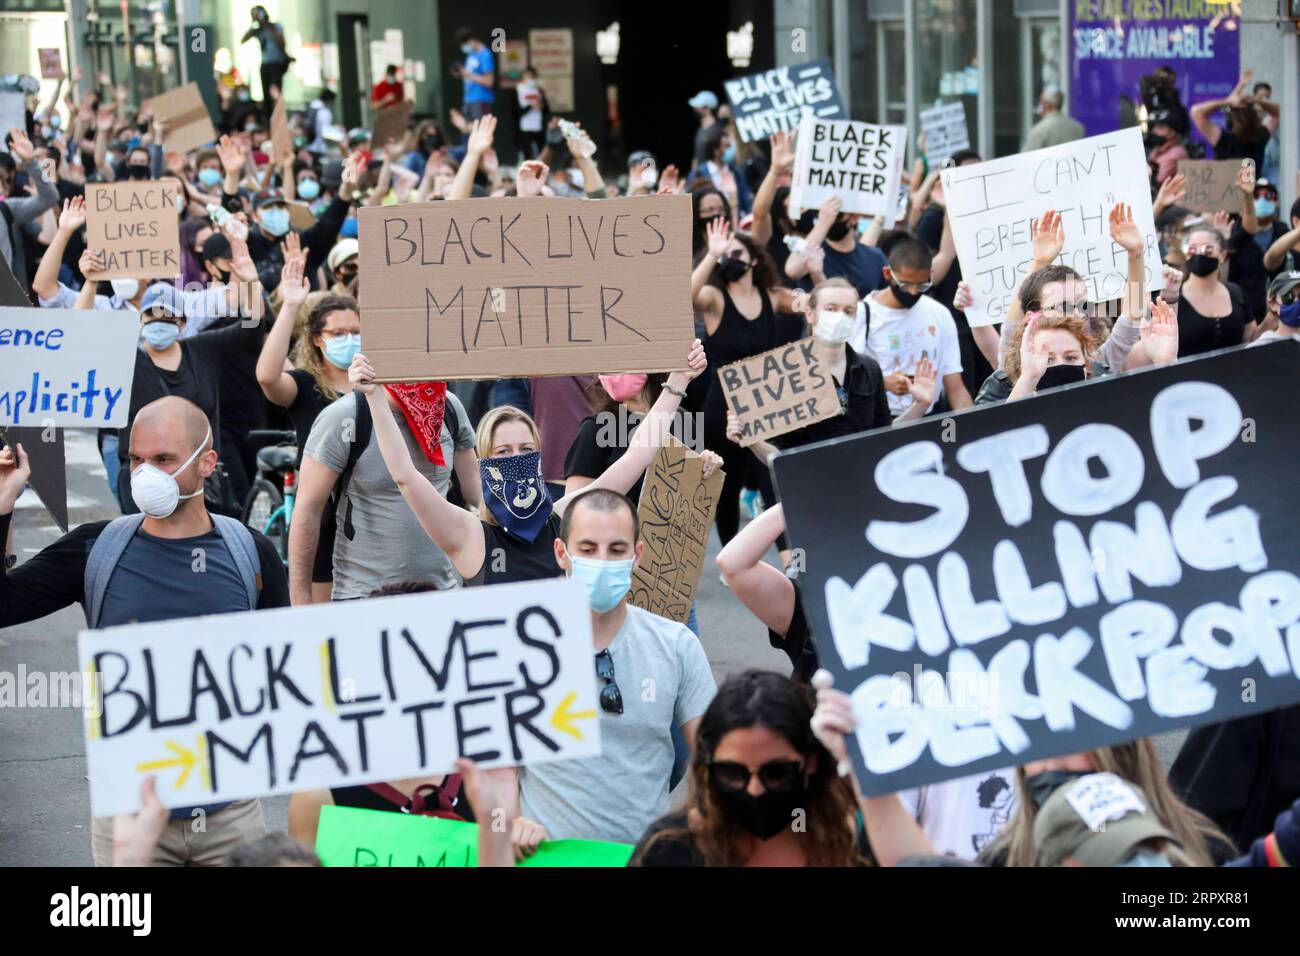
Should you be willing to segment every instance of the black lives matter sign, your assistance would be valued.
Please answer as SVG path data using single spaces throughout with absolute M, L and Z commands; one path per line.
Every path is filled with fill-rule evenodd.
M 1292 482 L 1300 422 L 1282 399 L 1300 372 L 1300 347 L 1281 341 L 1046 393 L 1035 398 L 802 448 L 779 456 L 773 463 L 792 544 L 807 551 L 800 587 L 821 660 L 851 699 L 860 725 L 850 750 L 864 793 L 879 794 L 1276 708 L 1300 700 L 1300 522 L 1285 490 Z
M 732 108 L 737 131 L 743 142 L 767 139 L 777 132 L 794 130 L 806 114 L 825 119 L 846 118 L 847 114 L 835 83 L 832 67 L 828 58 L 799 65 L 778 67 L 763 72 L 725 81 L 724 87 Z

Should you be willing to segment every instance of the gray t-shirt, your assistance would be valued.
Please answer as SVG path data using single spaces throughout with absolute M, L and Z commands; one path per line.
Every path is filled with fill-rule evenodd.
M 667 811 L 669 796 L 668 784 L 674 758 L 671 727 L 683 725 L 703 715 L 717 690 L 708 661 L 698 638 L 685 626 L 628 604 L 627 617 L 609 647 L 625 711 L 617 716 L 599 708 L 601 756 L 530 765 L 519 770 L 521 815 L 546 827 L 550 839 L 583 839 L 631 843 L 639 842 L 649 825 Z
M 357 460 L 344 501 L 340 503 L 333 556 L 333 600 L 362 598 L 383 585 L 414 580 L 434 583 L 441 589 L 460 587 L 461 581 L 450 560 L 429 538 L 392 480 L 372 429 L 369 445 Z M 357 393 L 347 394 L 325 408 L 315 420 L 305 446 L 305 454 L 340 474 L 346 467 L 356 412 Z M 474 434 L 462 404 L 448 391 L 446 403 L 454 407 L 458 430 L 453 438 L 445 417 L 440 440 L 446 466 L 438 467 L 429 462 L 400 412 L 393 413 L 415 466 L 443 496 L 448 490 L 455 451 L 474 447 Z M 349 499 L 352 506 L 351 519 L 355 534 L 349 541 L 343 524 Z

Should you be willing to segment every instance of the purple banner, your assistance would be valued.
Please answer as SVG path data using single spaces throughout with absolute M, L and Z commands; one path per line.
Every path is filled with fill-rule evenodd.
M 1236 4 L 1209 4 L 1199 0 L 1065 0 L 1071 5 L 1071 82 L 1070 113 L 1084 125 L 1087 135 L 1095 135 L 1131 125 L 1132 110 L 1120 101 L 1126 97 L 1135 108 L 1142 104 L 1141 79 L 1163 65 L 1176 70 L 1176 86 L 1185 109 L 1202 100 L 1228 96 L 1239 80 L 1240 64 L 1238 18 L 1233 15 Z

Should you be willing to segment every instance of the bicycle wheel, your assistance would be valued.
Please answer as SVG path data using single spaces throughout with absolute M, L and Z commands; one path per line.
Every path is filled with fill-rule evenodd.
M 264 533 L 268 532 L 268 524 L 277 510 L 281 507 L 283 499 L 279 490 L 269 481 L 259 476 L 254 482 L 245 501 L 241 518 L 244 524 L 253 530 Z

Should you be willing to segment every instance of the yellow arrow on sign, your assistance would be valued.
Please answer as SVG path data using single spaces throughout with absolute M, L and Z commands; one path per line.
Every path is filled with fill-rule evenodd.
M 195 750 L 188 749 L 171 740 L 166 741 L 166 746 L 176 757 L 137 764 L 137 772 L 148 773 L 174 767 L 181 767 L 182 771 L 175 784 L 174 789 L 181 789 L 193 769 L 199 765 L 201 777 L 206 787 L 207 770 L 203 756 L 202 736 L 197 737 L 198 743 Z
M 574 724 L 576 720 L 597 718 L 596 711 L 570 712 L 570 708 L 576 699 L 576 690 L 566 695 L 551 716 L 551 724 L 559 731 L 570 735 L 576 739 L 581 740 L 583 735 Z

